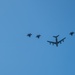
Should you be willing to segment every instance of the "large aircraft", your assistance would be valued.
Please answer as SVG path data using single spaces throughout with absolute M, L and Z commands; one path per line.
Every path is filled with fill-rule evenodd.
M 72 36 L 73 36 L 74 32 L 72 32 L 68 33 Z
M 46 41 L 48 42 L 49 42 L 49 43 L 54 45 L 54 44 L 58 47 L 59 42 L 60 44 L 65 41 L 63 40 L 67 38 L 65 37 L 62 39 L 58 41 L 58 39 L 59 35 L 56 36 L 52 36 L 55 38 L 55 42 L 51 41 Z
M 29 37 L 31 37 L 32 34 L 30 33 L 26 35 Z
M 38 35 L 35 37 L 39 39 L 41 36 L 42 35 Z

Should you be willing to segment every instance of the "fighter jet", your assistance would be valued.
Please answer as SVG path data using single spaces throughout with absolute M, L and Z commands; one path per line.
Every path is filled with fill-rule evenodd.
M 39 39 L 41 36 L 42 35 L 38 35 L 35 37 Z
M 31 37 L 33 35 L 30 33 L 26 35 L 29 37 Z
M 68 33 L 72 36 L 73 36 L 74 32 L 72 32 Z
M 55 42 L 51 41 L 46 41 L 48 42 L 49 42 L 49 43 L 54 45 L 54 44 L 58 47 L 59 42 L 60 44 L 65 41 L 63 40 L 67 38 L 65 37 L 62 39 L 58 41 L 58 39 L 59 35 L 56 36 L 52 36 L 55 38 Z

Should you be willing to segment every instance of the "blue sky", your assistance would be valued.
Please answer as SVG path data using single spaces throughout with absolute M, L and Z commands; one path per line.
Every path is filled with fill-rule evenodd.
M 69 34 L 70 31 L 74 31 L 75 33 L 75 0 L 1 0 L 0 3 L 0 75 L 75 75 L 75 45 L 75 35 L 71 37 Z M 48 44 L 46 40 L 50 40 L 54 41 L 53 35 L 57 35 L 60 34 L 59 39 L 66 37 L 65 42 L 59 45 L 59 47 L 53 46 Z M 33 34 L 31 38 L 26 37 L 27 33 L 31 33 Z M 37 34 L 41 34 L 42 35 L 40 39 L 35 38 L 35 37 Z

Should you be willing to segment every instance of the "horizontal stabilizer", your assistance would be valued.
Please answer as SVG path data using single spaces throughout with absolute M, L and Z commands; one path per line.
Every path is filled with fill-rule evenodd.
M 52 37 L 56 38 L 60 36 L 59 35 L 55 36 Z

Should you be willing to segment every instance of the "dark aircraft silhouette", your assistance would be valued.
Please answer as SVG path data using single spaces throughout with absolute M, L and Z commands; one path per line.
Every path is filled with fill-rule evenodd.
M 39 39 L 41 36 L 42 35 L 38 35 L 35 37 Z
M 68 33 L 72 36 L 73 36 L 74 32 L 72 32 Z
M 59 41 L 58 41 L 57 37 L 58 39 L 59 35 L 56 36 L 52 36 L 55 38 L 55 42 L 51 41 L 46 41 L 49 42 L 50 44 L 54 44 L 52 45 L 56 44 L 57 48 L 59 43 L 60 43 L 60 44 L 65 41 L 63 40 L 67 38 L 65 37 Z
M 33 35 L 30 33 L 26 35 L 29 37 L 31 37 Z

